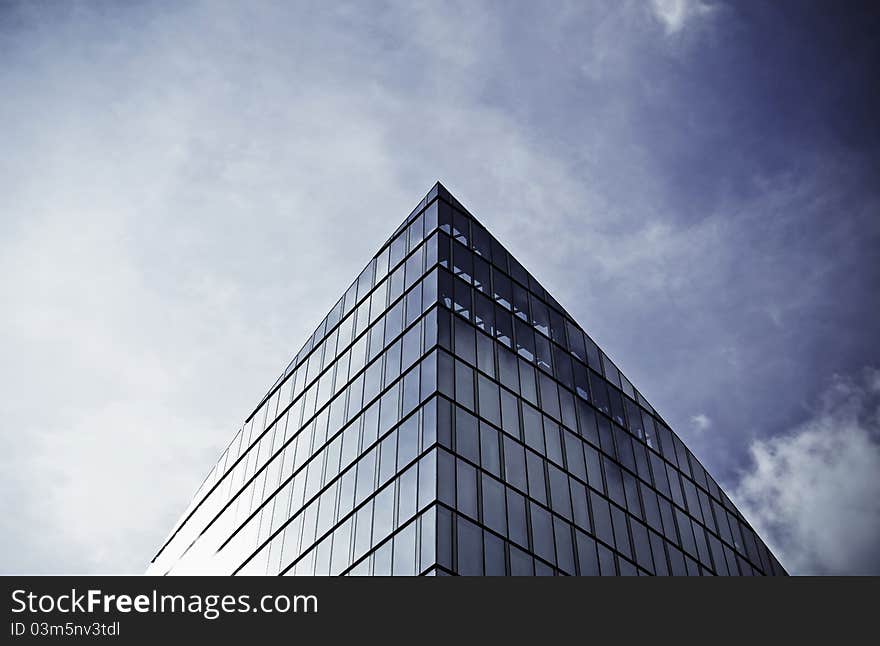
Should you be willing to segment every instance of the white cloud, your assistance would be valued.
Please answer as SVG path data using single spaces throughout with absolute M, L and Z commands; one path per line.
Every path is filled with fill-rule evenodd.
M 702 433 L 708 430 L 712 427 L 712 420 L 705 413 L 700 413 L 692 416 L 690 419 L 692 426 L 697 433 Z
M 696 18 L 709 14 L 713 8 L 700 0 L 651 0 L 651 4 L 654 15 L 664 26 L 667 34 L 675 34 L 684 29 L 688 22 Z
M 733 494 L 735 502 L 787 568 L 797 574 L 880 574 L 880 371 L 868 368 L 857 378 L 836 377 L 810 420 L 785 435 L 768 440 L 754 442 L 751 449 L 754 464 L 743 476 Z

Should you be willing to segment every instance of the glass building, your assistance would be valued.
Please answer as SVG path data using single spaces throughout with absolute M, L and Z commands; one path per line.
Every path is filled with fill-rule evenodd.
M 427 575 L 757 575 L 786 574 L 783 568 L 713 479 L 652 406 L 556 300 L 439 182 L 409 215 L 349 287 L 238 430 L 147 569 L 151 574 Z

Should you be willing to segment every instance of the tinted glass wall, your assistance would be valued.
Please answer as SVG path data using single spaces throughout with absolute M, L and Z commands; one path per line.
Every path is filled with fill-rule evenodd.
M 151 573 L 368 574 L 782 574 L 781 566 L 705 470 L 640 393 L 555 300 L 439 183 L 409 216 L 338 301 L 233 438 L 151 564 Z

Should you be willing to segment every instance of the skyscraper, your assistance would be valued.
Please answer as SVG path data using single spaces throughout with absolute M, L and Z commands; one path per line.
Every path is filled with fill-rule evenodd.
M 148 568 L 149 573 L 390 575 L 441 574 L 485 575 L 786 574 L 781 566 L 713 479 L 651 405 L 555 299 L 439 182 L 397 229 L 342 296 L 238 430 Z

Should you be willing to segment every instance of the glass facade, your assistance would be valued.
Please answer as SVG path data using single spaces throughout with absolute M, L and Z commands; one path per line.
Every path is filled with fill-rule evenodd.
M 419 575 L 763 575 L 786 573 L 707 471 L 632 384 L 574 320 L 471 214 L 438 182 L 344 293 L 234 436 L 148 568 L 150 574 Z

